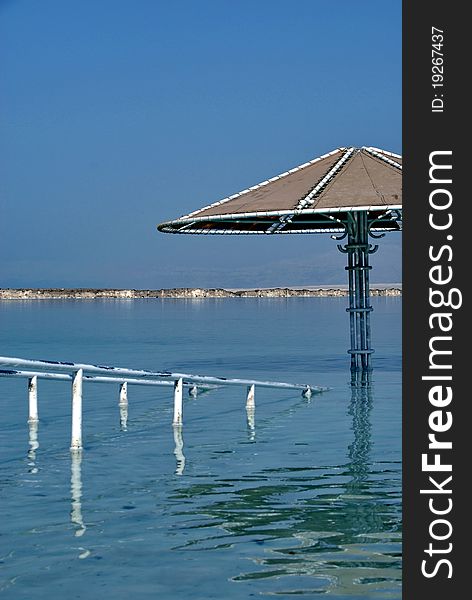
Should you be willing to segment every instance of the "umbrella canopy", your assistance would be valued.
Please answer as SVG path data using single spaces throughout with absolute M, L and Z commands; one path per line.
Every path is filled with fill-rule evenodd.
M 345 231 L 349 213 L 366 212 L 368 216 L 369 231 L 392 231 L 401 229 L 402 189 L 402 159 L 400 155 L 371 147 L 337 149 L 254 186 L 174 220 L 159 224 L 157 230 L 168 233 L 195 234 L 264 234 L 287 233 L 333 233 Z

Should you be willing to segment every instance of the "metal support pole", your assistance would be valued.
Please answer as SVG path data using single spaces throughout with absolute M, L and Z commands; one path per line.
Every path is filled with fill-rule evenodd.
M 365 276 L 364 259 L 367 248 L 367 234 L 365 226 L 364 214 L 359 212 L 354 214 L 357 224 L 357 257 L 358 293 L 358 300 L 357 313 L 359 318 L 360 332 L 360 343 L 358 348 L 362 351 L 366 351 L 366 320 L 365 282 Z M 363 352 L 359 356 L 361 370 L 366 370 L 367 366 L 367 355 Z
M 356 344 L 356 326 L 354 310 L 355 305 L 354 296 L 354 290 L 353 269 L 354 265 L 353 252 L 350 248 L 347 250 L 348 260 L 348 266 L 345 268 L 348 270 L 349 294 L 349 306 L 350 332 L 351 349 L 355 348 Z M 351 371 L 355 371 L 357 363 L 356 355 L 351 353 Z
M 173 424 L 178 425 L 182 424 L 183 420 L 183 379 L 181 378 L 175 381 L 174 388 L 174 411 Z
M 74 374 L 72 385 L 72 418 L 71 451 L 80 451 L 82 448 L 82 393 L 83 371 L 84 370 L 80 369 Z
M 359 272 L 359 317 L 361 324 L 361 342 L 360 349 L 367 351 L 367 347 L 366 342 L 367 338 L 366 323 L 366 316 L 368 301 L 365 296 L 365 278 L 366 274 L 365 259 L 368 250 L 366 213 L 357 213 L 357 227 L 359 234 L 358 254 L 359 258 L 358 264 Z M 367 353 L 364 352 L 360 355 L 362 371 L 368 370 L 369 356 Z
M 355 233 L 353 241 L 354 249 L 354 292 L 355 306 L 356 334 L 356 350 L 360 350 L 362 347 L 362 314 L 358 310 L 361 306 L 360 287 L 361 289 L 361 280 L 360 257 L 361 255 L 359 247 L 359 230 L 360 224 L 356 214 L 354 214 L 355 228 Z M 356 351 L 356 368 L 358 369 L 360 365 L 360 356 Z
M 348 271 L 349 299 L 350 331 L 351 348 L 348 352 L 351 356 L 351 371 L 355 372 L 361 370 L 366 372 L 371 370 L 371 355 L 373 351 L 371 347 L 370 313 L 372 309 L 370 302 L 369 272 L 370 268 L 368 254 L 374 251 L 368 241 L 368 214 L 364 211 L 358 211 L 349 214 L 346 226 L 348 242 L 345 246 L 338 245 L 339 250 L 348 255 L 348 263 L 346 269 Z
M 38 415 L 37 392 L 37 376 L 34 376 L 28 379 L 28 386 L 29 408 L 29 414 L 28 423 L 38 422 Z
M 369 263 L 369 255 L 377 250 L 378 246 L 373 247 L 369 245 L 364 257 L 365 265 L 365 287 L 366 317 L 366 348 L 371 350 L 371 335 L 370 312 L 373 310 L 370 304 L 370 273 L 371 267 Z M 367 354 L 368 365 L 367 365 L 369 371 L 372 368 L 371 363 L 371 354 Z M 366 223 L 366 243 L 368 239 L 368 223 Z M 367 220 L 367 214 L 366 216 L 366 222 Z
M 362 360 L 362 371 L 369 371 L 372 369 L 371 358 L 373 351 L 371 347 L 370 313 L 372 310 L 370 303 L 370 287 L 369 283 L 371 266 L 369 264 L 369 255 L 372 251 L 372 247 L 369 243 L 368 238 L 368 216 L 367 212 L 363 212 L 358 214 L 360 215 L 362 225 L 360 228 L 360 238 L 362 253 L 362 299 L 364 340 L 363 353 L 361 356 Z M 378 248 L 376 247 L 374 251 Z

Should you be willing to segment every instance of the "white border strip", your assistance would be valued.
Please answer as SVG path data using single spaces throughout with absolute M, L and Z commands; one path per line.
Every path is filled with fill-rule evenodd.
M 392 157 L 401 159 L 402 157 L 402 155 L 398 154 L 374 147 L 362 147 L 365 149 L 375 151 Z
M 386 156 L 383 153 L 383 151 L 379 151 L 378 149 L 367 147 L 362 148 L 369 154 L 374 157 L 381 159 L 382 161 L 395 167 L 399 169 L 400 170 L 402 170 L 402 165 L 397 162 L 390 159 Z M 394 157 L 401 158 L 401 157 L 397 155 L 393 155 L 396 156 Z
M 159 225 L 160 230 L 167 228 L 207 221 L 215 221 L 234 220 L 259 217 L 265 217 L 293 215 L 295 210 L 289 210 L 260 212 L 234 213 L 222 215 L 216 215 L 197 217 L 192 218 L 188 217 L 182 217 L 174 221 L 165 222 Z M 365 211 L 371 211 L 402 210 L 402 204 L 394 205 L 373 205 L 337 207 L 321 209 L 303 209 L 297 212 L 297 216 L 315 214 L 327 214 L 344 212 Z
M 287 230 L 278 230 L 271 232 L 267 230 L 252 231 L 248 230 L 238 230 L 226 229 L 216 230 L 198 229 L 182 231 L 174 230 L 165 231 L 166 233 L 179 234 L 183 235 L 188 234 L 211 235 L 261 235 L 284 234 L 310 234 L 314 233 L 318 234 L 327 233 L 342 233 L 346 230 L 340 227 L 339 228 L 313 229 Z M 394 231 L 400 231 L 401 227 L 397 228 L 390 227 L 380 228 L 373 228 L 369 231 L 377 232 Z M 394 221 L 399 225 L 400 222 Z
M 315 198 L 324 188 L 329 182 L 342 168 L 358 149 L 352 147 L 347 150 L 335 164 L 309 193 L 309 194 L 298 203 L 295 209 L 295 213 L 299 210 L 304 209 L 309 204 L 313 204 Z

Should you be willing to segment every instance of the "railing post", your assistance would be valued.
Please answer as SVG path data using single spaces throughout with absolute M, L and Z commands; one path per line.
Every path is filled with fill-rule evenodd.
M 182 424 L 183 420 L 183 379 L 181 378 L 176 380 L 174 384 L 174 411 L 173 424 L 176 425 Z
M 82 449 L 82 394 L 83 370 L 79 369 L 74 375 L 72 385 L 72 418 L 71 451 L 78 451 Z
M 249 437 L 249 441 L 253 442 L 255 439 L 255 385 L 253 384 L 247 387 L 246 406 L 247 424 Z
M 253 384 L 249 386 L 248 386 L 247 390 L 246 405 L 247 408 L 255 408 L 255 385 Z
M 128 409 L 127 382 L 124 382 L 120 384 L 119 402 L 120 416 L 120 427 L 122 431 L 126 431 L 127 429 Z
M 38 416 L 37 393 L 37 376 L 34 376 L 28 379 L 28 386 L 29 408 L 29 415 L 28 422 L 32 423 L 38 421 Z
M 119 406 L 128 405 L 127 388 L 127 382 L 123 382 L 120 386 L 119 402 Z

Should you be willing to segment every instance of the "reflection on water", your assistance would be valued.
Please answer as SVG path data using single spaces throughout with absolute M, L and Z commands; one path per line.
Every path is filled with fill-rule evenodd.
M 367 378 L 352 381 L 347 413 L 351 421 L 351 439 L 346 443 L 345 464 L 317 466 L 307 464 L 266 468 L 232 478 L 230 472 L 198 483 L 190 476 L 183 485 L 177 484 L 171 497 L 173 512 L 182 521 L 198 522 L 197 526 L 183 527 L 184 540 L 171 548 L 173 552 L 225 551 L 242 544 L 249 562 L 233 571 L 229 580 L 236 584 L 264 585 L 259 593 L 275 595 L 306 595 L 323 593 L 340 598 L 398 598 L 400 593 L 400 503 L 398 486 L 389 478 L 398 474 L 398 465 L 372 463 L 372 435 L 371 414 L 374 402 L 374 391 Z M 71 507 L 70 518 L 76 538 L 83 536 L 87 529 L 82 512 L 82 451 L 71 452 Z M 173 425 L 174 452 L 176 463 L 175 474 L 183 477 L 186 461 L 183 451 L 182 425 Z M 29 424 L 29 473 L 37 473 L 36 451 L 39 447 L 37 421 Z M 247 425 L 247 441 L 256 449 L 255 420 L 255 407 L 250 405 L 246 407 Z M 282 414 L 286 417 L 309 405 L 316 412 L 316 400 L 298 400 Z M 92 551 L 81 548 L 78 558 L 88 558 Z M 123 430 L 123 412 L 128 406 L 123 403 L 120 407 Z M 259 427 L 268 426 L 265 420 Z
M 36 465 L 36 451 L 39 447 L 38 436 L 38 420 L 28 421 L 29 431 L 29 450 L 27 455 L 29 460 L 28 465 L 30 473 L 34 474 L 38 472 L 38 468 Z
M 241 480 L 235 480 L 228 477 L 212 483 L 192 485 L 178 489 L 176 500 L 192 499 L 192 506 L 200 500 L 198 510 L 188 510 L 187 515 L 211 516 L 213 526 L 217 522 L 220 533 L 209 535 L 190 535 L 188 541 L 177 549 L 208 551 L 230 547 L 235 544 L 252 542 L 257 549 L 253 558 L 254 567 L 232 575 L 235 582 L 275 579 L 271 594 L 294 594 L 327 593 L 342 597 L 398 598 L 400 593 L 401 568 L 400 549 L 400 500 L 397 482 L 390 481 L 391 474 L 398 471 L 398 466 L 373 465 L 370 459 L 372 442 L 370 417 L 373 403 L 373 389 L 368 381 L 364 380 L 352 385 L 348 413 L 352 420 L 352 438 L 346 450 L 347 463 L 328 467 L 298 467 L 295 463 L 291 468 L 268 469 Z M 248 432 L 254 436 L 254 415 L 248 414 Z
M 250 442 L 254 442 L 256 438 L 255 423 L 255 407 L 250 405 L 246 407 L 247 421 L 247 425 L 248 439 Z
M 128 404 L 121 403 L 119 404 L 120 416 L 120 427 L 121 431 L 127 431 L 128 413 Z
M 363 379 L 352 381 L 351 388 L 351 401 L 348 412 L 352 419 L 353 440 L 348 449 L 348 471 L 351 477 L 350 481 L 346 486 L 346 495 L 363 497 L 364 492 L 368 493 L 368 480 L 370 471 L 369 458 L 371 447 L 371 428 L 370 415 L 372 407 L 372 388 L 368 379 L 368 373 L 357 373 Z
M 174 441 L 175 445 L 174 454 L 176 458 L 176 466 L 175 475 L 182 475 L 184 471 L 185 465 L 185 457 L 183 453 L 183 447 L 182 424 L 174 424 L 173 427 Z
M 75 524 L 75 536 L 80 537 L 85 533 L 86 529 L 82 514 L 82 484 L 81 473 L 82 451 L 73 451 L 71 454 L 71 521 L 74 526 Z

